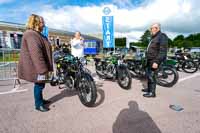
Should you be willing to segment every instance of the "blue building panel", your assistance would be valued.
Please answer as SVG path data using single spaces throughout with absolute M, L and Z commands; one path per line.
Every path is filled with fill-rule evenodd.
M 84 43 L 85 47 L 84 48 L 84 54 L 87 55 L 94 55 L 98 54 L 98 53 L 100 50 L 100 43 L 98 41 L 94 40 L 85 40 Z

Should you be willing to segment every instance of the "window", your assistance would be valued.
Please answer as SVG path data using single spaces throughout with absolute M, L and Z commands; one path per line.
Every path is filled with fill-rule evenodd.
M 18 49 L 20 49 L 21 48 L 22 36 L 21 34 L 13 33 L 11 33 L 10 36 L 11 44 L 11 48 Z
M 86 49 L 87 48 L 91 48 L 91 42 L 85 42 Z
M 92 46 L 92 42 L 88 42 L 89 46 L 87 47 L 91 48 Z
M 92 42 L 92 48 L 95 48 L 96 43 L 94 42 Z
M 85 47 L 88 48 L 96 48 L 96 42 L 92 41 L 88 41 L 86 42 L 85 43 Z

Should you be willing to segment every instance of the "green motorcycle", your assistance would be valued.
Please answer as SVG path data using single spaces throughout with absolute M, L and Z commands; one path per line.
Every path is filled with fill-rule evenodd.
M 131 88 L 132 80 L 131 75 L 126 65 L 125 63 L 124 65 L 124 56 L 116 55 L 112 55 L 112 56 L 105 58 L 100 59 L 96 58 L 95 61 L 95 66 L 96 72 L 98 76 L 104 79 L 108 79 L 117 80 L 118 83 L 121 88 L 125 89 L 129 89 Z

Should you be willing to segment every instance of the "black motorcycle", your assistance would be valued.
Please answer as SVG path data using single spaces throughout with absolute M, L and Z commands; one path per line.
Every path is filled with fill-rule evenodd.
M 200 68 L 200 58 L 197 58 L 192 60 L 197 64 L 199 70 Z
M 176 53 L 174 57 L 170 57 L 173 59 L 175 59 L 179 62 L 178 63 L 176 67 L 176 68 L 179 72 L 181 68 L 184 72 L 189 73 L 195 73 L 198 69 L 198 64 L 191 58 L 190 54 L 178 53 Z
M 99 77 L 104 79 L 108 79 L 117 80 L 118 83 L 121 88 L 125 89 L 129 89 L 131 88 L 132 80 L 131 75 L 126 65 L 125 63 L 124 65 L 124 56 L 119 55 L 115 55 L 111 54 L 111 56 L 106 58 L 100 59 L 96 58 L 95 60 L 95 64 L 96 72 Z
M 172 64 L 167 64 L 167 62 L 162 62 L 164 63 L 160 64 L 158 70 L 156 72 L 156 80 L 158 85 L 165 87 L 171 87 L 176 84 L 179 78 L 179 74 L 178 73 L 174 67 L 172 67 Z M 130 59 L 126 60 L 126 61 L 128 68 L 129 69 L 132 76 L 132 77 L 136 77 L 141 78 L 146 77 L 146 69 L 147 61 L 145 57 L 143 56 L 141 56 L 135 59 Z
M 93 79 L 93 78 L 89 72 L 84 66 L 86 62 L 87 61 L 83 58 L 76 58 L 70 54 L 62 51 L 60 50 L 61 51 L 56 51 L 58 52 L 54 54 L 54 61 L 56 65 L 56 75 L 52 80 L 50 83 L 52 86 L 58 85 L 60 87 L 61 84 L 64 84 L 66 88 L 70 90 L 74 90 L 78 91 L 78 95 L 80 100 L 82 104 L 88 107 L 92 107 L 95 104 L 97 96 L 97 91 L 95 83 Z
M 193 61 L 197 64 L 199 70 L 200 68 L 200 54 L 198 53 L 192 53 L 191 56 Z

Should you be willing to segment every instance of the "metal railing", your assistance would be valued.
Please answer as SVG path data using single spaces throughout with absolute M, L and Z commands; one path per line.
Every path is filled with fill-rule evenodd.
M 20 84 L 20 82 L 18 78 L 18 66 L 17 68 L 18 64 L 20 51 L 19 49 L 11 49 L 1 48 L 0 51 L 0 81 L 5 80 L 14 80 L 14 88 L 17 83 Z

